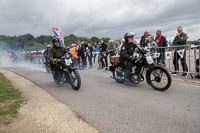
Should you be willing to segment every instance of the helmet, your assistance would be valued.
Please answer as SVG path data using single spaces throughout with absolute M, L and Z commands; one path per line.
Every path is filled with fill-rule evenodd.
M 50 48 L 51 46 L 52 45 L 47 45 L 47 48 Z
M 125 34 L 124 37 L 126 43 L 128 43 L 128 37 L 134 37 L 135 33 L 131 32 L 129 32 Z
M 127 37 L 134 37 L 135 33 L 131 32 L 128 32 L 127 35 Z
M 56 37 L 52 39 L 52 43 L 54 44 L 54 42 L 59 42 L 59 39 Z

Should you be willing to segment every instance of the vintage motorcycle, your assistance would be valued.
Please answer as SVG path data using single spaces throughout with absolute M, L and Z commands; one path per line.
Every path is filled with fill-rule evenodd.
M 75 90 L 79 90 L 81 86 L 81 78 L 78 71 L 77 71 L 75 67 L 74 69 L 74 65 L 72 61 L 72 58 L 69 53 L 66 53 L 65 56 L 64 56 L 60 59 L 58 59 L 57 64 L 59 65 L 60 77 L 59 75 L 60 80 L 64 83 L 69 83 L 72 87 Z
M 138 59 L 134 62 L 133 71 L 131 74 L 131 83 L 136 84 L 137 84 L 144 81 L 144 72 L 146 72 L 146 81 L 148 85 L 149 85 L 156 90 L 160 91 L 164 91 L 168 89 L 171 85 L 172 80 L 170 75 L 166 68 L 163 67 L 155 64 L 153 58 L 153 54 L 150 53 L 150 52 L 143 50 L 138 47 L 137 46 L 136 50 L 138 54 Z M 126 82 L 125 77 L 125 72 L 126 68 L 124 64 L 119 60 L 120 58 L 120 56 L 118 55 L 111 58 L 111 60 L 113 63 L 113 65 L 109 67 L 109 69 L 112 73 L 113 76 L 110 77 L 114 79 L 119 83 L 123 83 Z M 138 74 L 135 73 L 135 71 L 137 67 L 141 68 L 141 72 Z

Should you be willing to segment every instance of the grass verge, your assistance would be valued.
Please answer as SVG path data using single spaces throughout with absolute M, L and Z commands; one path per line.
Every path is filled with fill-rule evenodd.
M 23 101 L 23 97 L 21 96 L 21 92 L 12 85 L 10 81 L 6 79 L 2 73 L 0 73 L 0 124 L 10 124 L 12 122 L 13 118 L 17 116 L 18 114 L 18 109 Z

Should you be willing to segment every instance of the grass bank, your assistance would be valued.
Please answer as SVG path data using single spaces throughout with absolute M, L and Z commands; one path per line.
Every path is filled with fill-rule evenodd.
M 18 114 L 18 109 L 23 101 L 23 97 L 21 96 L 21 92 L 12 85 L 10 81 L 6 79 L 2 73 L 0 73 L 0 124 L 8 124 L 12 122 L 13 118 L 17 116 Z

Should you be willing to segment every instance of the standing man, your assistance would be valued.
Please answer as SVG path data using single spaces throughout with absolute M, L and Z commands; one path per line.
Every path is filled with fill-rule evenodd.
M 186 50 L 184 51 L 183 58 L 181 58 L 177 51 L 178 50 L 182 49 L 181 46 L 180 48 L 176 48 L 174 52 L 174 57 L 173 62 L 175 70 L 176 71 L 171 74 L 177 74 L 177 71 L 179 71 L 179 62 L 178 64 L 179 59 L 181 60 L 181 64 L 183 69 L 183 74 L 180 76 L 186 76 L 186 71 L 187 73 L 188 69 L 186 62 Z M 183 28 L 184 27 L 180 26 L 177 28 L 177 32 L 179 33 L 177 33 L 175 38 L 173 42 L 173 45 L 178 46 L 186 45 L 187 38 L 187 34 L 183 32 Z
M 51 45 L 47 45 L 47 47 L 45 51 L 43 53 L 44 59 L 45 57 L 45 64 L 44 62 L 47 73 L 48 72 L 50 72 L 50 67 L 49 69 L 50 65 L 50 62 L 48 58 L 48 54 L 51 48 Z
M 87 55 L 90 66 L 90 69 L 93 68 L 92 58 L 93 56 L 92 51 L 93 53 L 93 48 L 89 42 L 88 44 Z
M 86 41 L 83 41 L 82 43 L 82 47 L 84 47 L 84 51 L 83 64 L 83 65 L 84 70 L 87 66 L 87 56 L 86 52 L 88 48 L 88 45 Z
M 166 37 L 162 36 L 161 34 L 161 30 L 157 30 L 156 34 L 157 36 L 155 39 L 155 41 L 159 48 L 160 47 L 167 47 L 167 42 Z M 165 65 L 165 48 L 160 48 L 156 51 L 160 53 L 160 57 L 158 59 L 158 63 L 160 63 L 160 59 L 163 65 Z
M 152 36 L 150 35 L 148 30 L 145 30 L 144 34 L 141 38 L 140 43 L 140 47 L 145 48 L 143 47 L 147 46 L 148 40 L 148 36 Z
M 79 45 L 77 53 L 78 53 L 78 59 L 79 69 L 81 69 L 82 70 L 84 66 L 83 67 L 83 63 L 85 58 L 85 49 L 82 45 L 82 42 L 78 42 L 78 46 Z
M 119 39 L 118 40 L 119 44 L 117 48 L 117 55 L 119 55 L 121 50 L 121 48 L 123 44 L 125 41 L 125 40 L 121 38 Z
M 72 62 L 73 60 L 73 64 L 77 67 L 78 67 L 78 57 L 77 52 L 75 46 L 75 44 L 71 44 L 71 47 L 69 51 L 72 55 L 73 57 Z
M 108 66 L 107 57 L 107 52 L 106 54 L 107 50 L 107 44 L 102 40 L 100 40 L 100 43 L 101 47 L 100 47 L 102 50 L 103 55 L 104 53 L 104 58 L 106 67 L 105 70 L 108 70 Z
M 96 56 L 99 51 L 99 44 L 98 46 L 96 42 L 95 41 L 93 49 L 94 53 L 94 57 L 93 62 L 95 63 Z
M 116 46 L 117 45 L 113 44 L 113 40 L 109 40 L 109 44 L 107 48 L 107 53 L 110 54 L 109 59 L 110 57 L 110 62 L 112 65 L 111 60 L 111 56 L 112 56 L 116 55 L 115 51 L 116 53 Z

